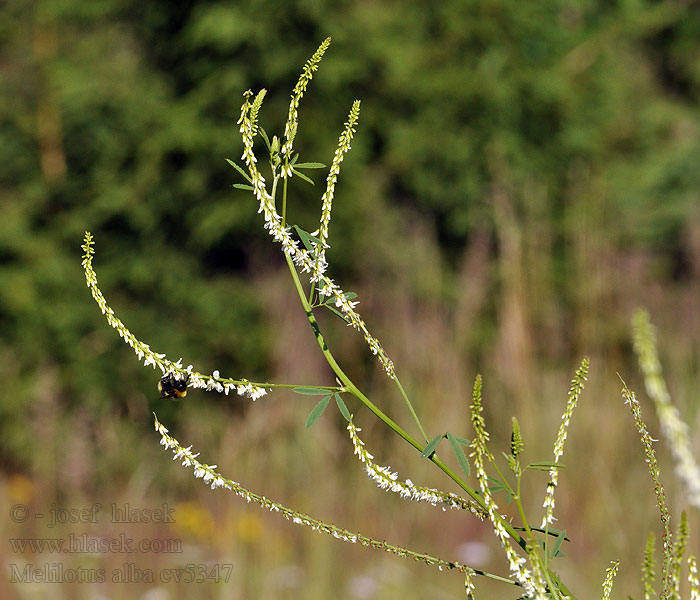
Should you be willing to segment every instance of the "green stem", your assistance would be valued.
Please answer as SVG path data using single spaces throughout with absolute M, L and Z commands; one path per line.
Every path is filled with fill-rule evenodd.
M 341 392 L 343 388 L 336 386 L 320 386 L 301 384 L 285 384 L 263 383 L 259 383 L 248 381 L 240 381 L 241 384 L 248 383 L 257 387 L 266 388 L 268 387 L 273 388 L 291 388 L 289 389 L 299 388 L 316 389 L 330 392 Z
M 285 255 L 289 269 L 300 299 L 323 355 L 341 383 L 373 413 L 378 418 L 398 435 L 421 453 L 425 447 L 409 434 L 373 403 L 358 389 L 337 363 L 327 346 L 311 308 L 307 300 L 297 272 L 291 259 Z M 435 464 L 466 492 L 482 509 L 487 510 L 485 503 L 480 495 L 473 489 L 433 453 L 429 459 Z M 525 548 L 525 541 L 522 537 L 506 520 L 501 518 L 503 526 L 521 547 Z
M 537 540 L 533 534 L 528 522 L 522 502 L 521 495 L 521 483 L 522 475 L 520 472 L 516 474 L 516 489 L 514 497 L 520 518 L 527 537 L 530 542 L 531 552 L 537 554 L 537 562 L 543 567 L 542 572 L 549 590 L 555 599 L 560 597 L 557 589 L 553 584 L 548 568 L 546 558 L 541 555 L 541 548 Z
M 286 214 L 287 192 L 287 178 L 285 177 L 283 181 L 282 206 L 282 212 L 281 216 L 282 220 L 282 227 L 286 227 Z M 275 189 L 277 182 L 278 178 L 276 175 L 273 184 L 273 190 Z M 274 200 L 274 193 L 273 198 Z
M 415 411 L 413 406 L 404 389 L 400 381 L 395 374 L 394 380 L 409 410 L 414 421 L 418 427 L 423 437 L 427 443 L 429 439 Z

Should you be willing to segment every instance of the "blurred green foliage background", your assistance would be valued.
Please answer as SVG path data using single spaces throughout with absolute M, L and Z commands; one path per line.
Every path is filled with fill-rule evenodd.
M 306 512 L 449 557 L 470 540 L 492 542 L 484 528 L 379 495 L 353 464 L 340 422 L 330 417 L 303 433 L 308 401 L 278 392 L 252 406 L 245 400 L 191 393 L 183 403 L 160 401 L 155 390 L 158 374 L 142 368 L 103 320 L 84 285 L 79 247 L 85 229 L 96 235 L 96 270 L 108 301 L 136 336 L 167 356 L 233 377 L 296 383 L 332 383 L 298 307 L 278 248 L 269 241 L 252 196 L 231 187 L 241 179 L 224 161 L 242 153 L 236 122 L 245 89 L 269 89 L 260 121 L 270 135 L 282 133 L 290 92 L 304 62 L 326 35 L 334 40 L 302 104 L 297 145 L 303 160 L 329 162 L 353 98 L 363 100 L 358 133 L 341 172 L 331 227 L 330 275 L 360 295 L 362 315 L 384 344 L 420 411 L 436 433 L 459 422 L 467 436 L 466 400 L 475 373 L 484 373 L 487 410 L 496 439 L 506 440 L 511 414 L 518 415 L 539 461 L 548 458 L 570 378 L 584 353 L 592 356 L 591 378 L 570 443 L 569 471 L 560 485 L 561 525 L 573 531 L 572 564 L 561 569 L 586 593 L 597 589 L 607 560 L 621 557 L 627 566 L 620 583 L 635 586 L 644 537 L 657 523 L 641 454 L 620 398 L 616 370 L 642 391 L 631 353 L 629 318 L 636 305 L 647 305 L 660 329 L 665 367 L 682 414 L 697 430 L 700 344 L 700 3 L 692 1 L 474 0 L 360 2 L 356 1 L 136 2 L 132 0 L 7 0 L 0 7 L 0 456 L 2 508 L 18 501 L 69 506 L 124 497 L 144 507 L 165 500 L 184 502 L 179 523 L 193 521 L 191 545 L 209 560 L 236 563 L 240 578 L 224 586 L 158 589 L 167 597 L 401 598 L 407 589 L 439 599 L 461 595 L 459 578 L 335 544 L 295 530 L 194 483 L 162 454 L 151 430 L 150 410 L 233 478 Z M 347 371 L 399 420 L 407 416 L 358 336 L 328 318 L 327 336 Z M 360 419 L 381 464 L 396 463 L 408 475 L 435 476 L 364 416 Z M 325 174 L 315 172 L 316 186 L 293 182 L 290 218 L 308 231 L 316 228 Z M 148 597 L 152 586 L 104 588 L 110 598 Z M 96 597 L 91 586 L 67 586 L 66 597 Z M 25 597 L 29 586 L 17 584 L 2 597 Z M 504 570 L 494 545 L 488 568 Z

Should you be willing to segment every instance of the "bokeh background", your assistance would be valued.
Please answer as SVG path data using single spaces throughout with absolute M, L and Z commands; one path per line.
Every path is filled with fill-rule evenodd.
M 3 598 L 213 598 L 455 598 L 464 595 L 460 576 L 321 537 L 201 484 L 164 453 L 152 428 L 152 410 L 178 438 L 231 478 L 290 506 L 369 535 L 504 574 L 508 571 L 489 528 L 465 516 L 399 500 L 374 488 L 353 458 L 340 416 L 330 411 L 309 431 L 303 425 L 315 399 L 278 391 L 257 402 L 194 391 L 179 403 L 157 398 L 157 373 L 140 365 L 99 313 L 86 288 L 80 265 L 82 234 L 89 229 L 96 237 L 95 267 L 108 302 L 140 340 L 205 372 L 218 369 L 226 376 L 305 384 L 333 383 L 297 301 L 278 247 L 269 241 L 252 196 L 231 186 L 242 181 L 223 159 L 238 159 L 242 148 L 236 124 L 244 90 L 269 89 L 260 120 L 270 135 L 282 133 L 290 92 L 304 62 L 327 35 L 334 40 L 302 104 L 297 144 L 302 160 L 328 162 L 353 99 L 362 99 L 360 126 L 340 177 L 331 227 L 330 276 L 360 295 L 362 315 L 385 346 L 430 433 L 449 431 L 470 437 L 467 404 L 474 375 L 484 375 L 487 420 L 495 448 L 506 448 L 512 414 L 522 423 L 528 460 L 549 460 L 570 379 L 585 354 L 592 358 L 589 382 L 571 427 L 558 494 L 559 524 L 573 540 L 557 568 L 578 598 L 597 596 L 608 560 L 623 560 L 616 593 L 640 597 L 639 566 L 647 533 L 660 527 L 639 441 L 619 392 L 618 371 L 639 393 L 652 434 L 659 429 L 632 354 L 629 323 L 636 306 L 647 306 L 658 329 L 662 360 L 674 400 L 698 439 L 700 375 L 700 3 L 692 1 L 470 0 L 361 2 L 357 1 L 136 2 L 132 0 L 8 0 L 0 5 L 0 518 Z M 385 410 L 410 429 L 405 407 L 358 335 L 329 315 L 321 320 L 330 346 L 348 374 Z M 417 482 L 446 487 L 441 475 L 355 405 L 350 406 L 376 459 Z M 73 537 L 180 540 L 182 552 L 68 553 L 16 548 L 11 539 Z M 11 583 L 12 568 L 104 569 L 106 583 Z M 293 181 L 288 215 L 307 231 L 316 227 L 325 172 L 313 172 L 316 187 Z M 232 566 L 228 582 L 175 583 L 162 582 L 163 568 Z M 174 523 L 111 523 L 110 506 L 173 510 Z M 663 440 L 658 445 L 669 502 L 676 516 L 686 505 Z M 75 513 L 102 503 L 97 522 L 47 524 L 52 509 Z M 534 515 L 539 515 L 546 475 L 534 475 L 525 493 Z M 516 597 L 518 592 L 478 581 L 481 597 Z M 28 506 L 28 520 L 10 518 L 16 505 Z M 142 581 L 129 566 L 153 573 L 153 582 Z M 700 523 L 690 512 L 694 551 Z M 113 572 L 125 573 L 126 582 L 112 582 Z

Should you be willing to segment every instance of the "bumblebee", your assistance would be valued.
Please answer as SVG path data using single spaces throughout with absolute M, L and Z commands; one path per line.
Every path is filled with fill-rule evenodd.
M 160 380 L 157 387 L 161 395 L 161 398 L 181 398 L 187 395 L 187 387 L 189 380 L 189 373 L 185 376 L 171 371 L 165 374 Z

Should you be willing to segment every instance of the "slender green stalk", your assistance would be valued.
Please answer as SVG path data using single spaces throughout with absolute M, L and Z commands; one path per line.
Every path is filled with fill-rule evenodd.
M 286 225 L 286 208 L 287 200 L 288 178 L 284 176 L 283 181 L 282 204 L 281 219 L 283 228 Z M 275 176 L 273 183 L 273 192 L 272 196 L 274 201 L 274 190 L 279 176 Z M 286 173 L 289 167 L 288 157 L 285 157 L 285 171 Z
M 397 375 L 396 377 L 395 375 L 394 380 L 405 402 L 414 421 L 417 425 L 422 435 L 427 443 L 429 439 L 415 411 L 413 406 L 404 389 Z
M 330 385 L 326 386 L 322 385 L 292 384 L 286 384 L 263 382 L 255 382 L 246 380 L 245 382 L 259 387 L 268 388 L 287 388 L 289 389 L 302 388 L 323 390 L 327 390 L 329 393 L 334 392 L 339 392 L 343 389 L 339 386 L 334 386 Z

